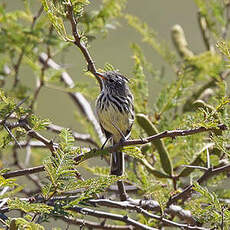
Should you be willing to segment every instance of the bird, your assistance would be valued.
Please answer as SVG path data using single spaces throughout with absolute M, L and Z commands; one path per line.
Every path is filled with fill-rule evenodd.
M 129 80 L 124 76 L 116 71 L 108 71 L 103 73 L 98 73 L 97 71 L 97 75 L 101 81 L 101 91 L 96 101 L 96 111 L 99 121 L 102 130 L 106 137 L 106 142 L 102 145 L 102 149 L 106 143 L 110 139 L 112 139 L 112 145 L 116 144 L 128 139 L 130 135 L 131 130 L 134 120 L 135 116 L 134 109 L 134 99 L 132 94 L 128 86 Z M 122 176 L 124 172 L 124 153 L 121 151 L 116 151 L 111 154 L 110 167 L 110 175 Z

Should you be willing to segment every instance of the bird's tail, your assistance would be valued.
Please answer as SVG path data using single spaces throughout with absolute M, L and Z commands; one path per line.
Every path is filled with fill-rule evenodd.
M 122 176 L 124 172 L 124 153 L 123 153 L 120 151 L 116 152 L 113 152 L 111 155 L 111 169 L 110 173 L 111 175 Z

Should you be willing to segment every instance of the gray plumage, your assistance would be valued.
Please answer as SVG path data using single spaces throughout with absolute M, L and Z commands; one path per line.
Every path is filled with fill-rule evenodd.
M 134 121 L 134 113 L 133 98 L 132 94 L 129 89 L 128 84 L 128 79 L 122 75 L 117 72 L 113 71 L 107 71 L 109 72 L 98 74 L 102 81 L 102 89 L 100 94 L 97 99 L 96 104 L 96 109 L 99 120 L 101 127 L 105 134 L 107 139 L 108 138 L 112 137 L 113 144 L 119 143 L 123 138 L 128 138 L 130 134 L 131 128 Z M 124 171 L 124 155 L 121 151 L 111 154 L 111 174 L 114 175 L 121 176 Z

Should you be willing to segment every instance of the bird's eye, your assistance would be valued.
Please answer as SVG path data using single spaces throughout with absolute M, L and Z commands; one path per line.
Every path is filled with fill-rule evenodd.
M 114 82 L 114 79 L 110 78 L 109 81 L 110 82 L 112 82 L 110 83 Z

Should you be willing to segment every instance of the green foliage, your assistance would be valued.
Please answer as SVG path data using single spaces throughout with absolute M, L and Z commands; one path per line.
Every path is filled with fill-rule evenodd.
M 64 41 L 68 41 L 71 37 L 67 34 L 63 18 L 64 19 L 67 15 L 67 8 L 72 5 L 77 22 L 79 21 L 84 27 L 84 30 L 82 40 L 84 39 L 86 44 L 88 39 L 92 39 L 94 34 L 100 32 L 107 33 L 108 29 L 114 29 L 117 23 L 114 19 L 121 16 L 123 10 L 126 4 L 126 0 L 104 0 L 99 10 L 95 10 L 90 12 L 85 12 L 84 8 L 91 3 L 87 0 L 73 0 L 69 1 L 61 0 L 54 3 L 53 1 L 49 0 L 42 0 L 42 3 L 46 12 L 47 12 L 49 18 L 52 24 L 55 28 L 58 34 Z
M 41 119 L 36 116 L 33 114 L 30 116 L 29 117 L 28 121 L 32 128 L 37 131 L 46 129 L 46 128 L 50 123 L 49 119 Z
M 81 195 L 81 196 L 74 201 L 73 204 L 77 204 L 82 200 L 90 198 L 103 191 L 111 184 L 119 180 L 119 177 L 111 176 L 102 177 L 89 179 L 84 181 L 80 181 L 77 177 L 78 173 L 74 159 L 76 152 L 81 150 L 73 149 L 74 138 L 67 129 L 63 129 L 60 134 L 60 138 L 59 147 L 55 153 L 54 151 L 54 156 L 52 156 L 48 159 L 44 161 L 44 165 L 49 181 L 43 188 L 43 195 L 46 200 L 51 198 L 55 193 L 61 194 L 67 191 L 71 191 L 82 188 L 86 190 Z M 69 204 L 72 205 L 72 203 Z
M 184 202 L 175 203 L 185 210 L 191 210 L 194 220 L 205 227 L 219 229 L 229 229 L 230 215 L 225 199 L 230 197 L 226 171 L 217 176 L 208 178 L 204 187 L 195 182 L 203 175 L 209 165 L 214 168 L 229 165 L 229 148 L 230 108 L 228 71 L 230 56 L 230 45 L 227 31 L 229 20 L 226 16 L 228 1 L 204 0 L 195 0 L 201 17 L 208 24 L 205 30 L 207 43 L 213 44 L 217 43 L 218 52 L 211 49 L 203 52 L 197 52 L 191 57 L 178 59 L 176 55 L 151 27 L 137 17 L 124 12 L 127 0 L 104 0 L 100 2 L 85 0 L 40 0 L 45 12 L 40 7 L 35 6 L 28 0 L 24 0 L 22 9 L 9 11 L 7 1 L 0 4 L 0 74 L 0 97 L 0 165 L 3 169 L 0 176 L 1 194 L 1 205 L 13 211 L 18 209 L 22 214 L 21 218 L 13 218 L 2 222 L 11 229 L 45 229 L 39 224 L 55 217 L 68 218 L 75 215 L 81 220 L 87 219 L 87 213 L 73 214 L 67 210 L 72 207 L 80 208 L 90 205 L 88 200 L 104 196 L 115 200 L 114 195 L 108 188 L 119 180 L 125 180 L 126 184 L 135 186 L 136 194 L 127 194 L 138 199 L 153 199 L 159 203 L 158 209 L 161 215 L 174 221 L 178 221 L 177 217 L 167 212 L 167 204 L 173 195 L 180 192 L 193 180 L 195 192 Z M 157 78 L 160 74 L 154 63 L 145 57 L 142 47 L 130 38 L 133 64 L 130 88 L 134 94 L 135 102 L 136 120 L 132 128 L 132 137 L 139 138 L 158 134 L 166 130 L 191 129 L 200 127 L 213 129 L 210 131 L 181 137 L 158 139 L 142 146 L 126 146 L 121 149 L 126 155 L 125 177 L 109 176 L 109 167 L 102 167 L 89 159 L 102 156 L 107 159 L 110 154 L 107 149 L 92 149 L 91 144 L 100 143 L 96 128 L 81 112 L 75 112 L 78 123 L 81 127 L 76 126 L 77 132 L 82 129 L 88 135 L 79 135 L 80 141 L 74 139 L 69 130 L 64 128 L 58 136 L 45 129 L 51 123 L 47 117 L 42 117 L 33 105 L 41 91 L 47 96 L 43 88 L 53 89 L 66 93 L 82 92 L 88 99 L 95 99 L 98 87 L 77 78 L 71 82 L 69 89 L 62 80 L 65 63 L 63 53 L 75 50 L 73 45 L 74 39 L 71 26 L 76 22 L 81 44 L 87 49 L 89 44 L 99 34 L 105 35 L 120 24 L 123 17 L 134 30 L 141 35 L 146 46 L 157 52 L 165 62 L 171 66 L 174 73 L 169 82 L 162 81 L 162 78 Z M 27 175 L 39 190 L 35 196 L 29 200 L 21 197 L 35 192 L 26 185 L 24 189 L 20 184 L 27 183 L 20 179 L 5 179 L 3 174 L 7 172 L 6 165 L 12 170 L 11 160 L 19 168 L 30 167 L 30 157 L 37 166 L 45 156 L 44 162 L 45 176 Z M 137 221 L 152 227 L 163 227 L 160 221 L 145 217 L 142 213 L 138 214 L 132 212 L 128 214 Z M 42 138 L 32 138 L 28 130 L 18 124 L 23 121 L 39 136 L 44 136 L 46 146 L 40 145 Z M 152 83 L 161 89 L 156 99 L 152 100 Z M 111 63 L 105 63 L 103 71 L 118 70 Z M 45 52 L 50 60 L 42 60 L 40 55 Z M 116 209 L 116 212 L 126 216 L 128 211 Z M 218 128 L 220 124 L 226 125 L 227 130 L 223 131 Z M 21 150 L 15 144 L 15 139 L 23 145 Z M 104 211 L 104 206 L 90 208 Z M 79 59 L 73 61 L 79 69 Z M 25 78 L 24 74 L 29 71 L 30 78 Z M 74 16 L 75 22 L 70 23 L 70 17 Z M 35 77 L 38 84 L 32 86 Z M 50 106 L 60 105 L 58 101 Z M 8 123 L 9 129 L 3 126 Z M 51 62 L 55 68 L 49 67 Z M 151 85 L 147 81 L 151 77 Z M 84 53 L 90 50 L 79 51 Z M 58 67 L 53 61 L 57 61 Z M 94 54 L 96 60 L 98 55 Z
M 149 27 L 146 23 L 144 23 L 137 17 L 130 15 L 126 14 L 128 15 L 125 15 L 125 19 L 127 20 L 129 25 L 131 26 L 141 34 L 143 38 L 143 42 L 145 42 L 149 44 L 158 54 L 162 56 L 162 58 L 166 61 L 171 65 L 174 65 L 176 60 L 176 58 L 175 53 L 171 51 L 165 43 L 160 42 L 155 31 Z
M 12 218 L 10 221 L 10 230 L 44 230 L 44 227 L 40 225 L 33 222 L 28 221 L 22 218 Z
M 53 154 L 53 156 L 51 156 L 46 160 L 44 162 L 45 171 L 46 171 L 49 181 L 43 188 L 43 195 L 45 199 L 49 199 L 51 197 L 56 193 L 61 193 L 64 191 L 68 191 L 74 189 L 75 186 L 77 182 L 76 181 L 76 175 L 77 171 L 74 162 L 74 156 L 73 145 L 74 139 L 70 133 L 67 129 L 63 129 L 59 135 L 60 139 L 59 147 Z
M 227 65 L 225 66 L 229 68 L 230 66 L 230 47 L 229 43 L 228 43 L 225 41 L 219 41 L 216 46 L 217 46 L 217 47 L 222 54 L 226 56 L 228 60 L 226 61 L 225 59 L 225 61 Z
M 84 169 L 85 169 L 91 173 L 97 176 L 103 176 L 107 175 L 105 176 L 109 175 L 109 168 L 107 167 L 94 167 L 86 165 L 84 165 Z
M 116 68 L 112 65 L 109 63 L 105 63 L 104 68 L 105 71 L 116 71 Z
M 31 213 L 29 212 L 38 213 L 50 213 L 50 211 L 54 208 L 45 204 L 39 203 L 31 203 L 27 201 L 23 201 L 18 199 L 19 198 L 14 198 L 16 199 L 8 200 L 8 204 L 10 209 L 19 209 L 26 213 Z
M 165 112 L 167 112 L 178 106 L 180 101 L 180 98 L 182 94 L 183 85 L 184 75 L 179 75 L 177 81 L 172 83 L 167 88 L 163 89 L 157 99 L 155 109 L 156 109 L 155 116 L 156 120 L 162 119 L 162 117 L 167 115 L 169 114 Z
M 137 159 L 142 159 L 144 157 L 141 152 L 140 148 L 133 146 L 127 146 L 123 148 L 122 151 L 123 152 L 129 156 L 130 156 Z
M 157 149 L 160 159 L 161 164 L 164 171 L 170 176 L 173 174 L 172 164 L 167 149 L 166 149 L 163 141 L 159 139 L 152 141 L 152 145 Z M 155 135 L 159 133 L 157 129 L 145 115 L 141 114 L 137 114 L 136 117 L 138 124 L 144 129 L 148 136 L 150 136 Z
M 215 55 L 208 51 L 192 57 L 188 58 L 188 62 L 186 66 L 187 68 L 191 68 L 192 76 L 201 80 L 207 77 L 208 76 L 212 76 L 210 77 L 216 78 L 218 77 L 221 70 L 223 66 L 223 61 L 219 55 L 217 54 L 215 54 Z
M 203 17 L 205 17 L 205 18 L 207 22 L 208 28 L 215 36 L 216 37 L 218 37 L 221 32 L 220 28 L 226 25 L 225 15 L 225 5 L 228 4 L 223 1 L 209 0 L 211 1 L 201 0 L 194 0 L 194 1 L 199 9 L 200 12 Z
M 17 184 L 15 179 L 6 179 L 2 176 L 0 176 L 0 188 L 5 189 L 6 189 L 5 193 L 0 195 L 0 199 L 9 198 L 13 197 L 23 189 L 23 187 Z M 3 171 L 5 170 L 2 170 L 2 173 L 4 173 Z
M 108 29 L 115 29 L 118 24 L 118 23 L 115 19 L 120 16 L 122 15 L 122 10 L 125 8 L 126 4 L 126 0 L 103 0 L 101 6 L 99 10 L 94 10 L 89 12 L 85 12 L 80 19 L 80 22 L 84 25 L 85 33 L 85 34 L 89 37 L 99 32 L 102 33 L 106 34 L 108 33 Z
M 78 198 L 68 203 L 66 207 L 63 208 L 66 208 L 80 204 L 78 203 L 85 200 L 86 200 L 90 198 L 95 198 L 97 194 L 104 192 L 106 188 L 107 188 L 112 184 L 121 179 L 122 179 L 122 177 L 112 176 L 102 176 L 97 178 L 93 178 L 83 181 L 79 181 L 77 184 L 76 188 L 84 188 L 84 192 L 82 192 L 81 196 Z
M 44 9 L 46 12 L 52 24 L 56 30 L 59 36 L 65 41 L 69 40 L 68 39 L 68 38 L 62 17 L 66 15 L 64 5 L 61 3 L 68 4 L 67 2 L 65 3 L 65 1 L 59 1 L 55 2 L 58 3 L 55 5 L 53 1 L 42 0 L 42 2 Z
M 201 186 L 197 183 L 194 183 L 194 190 L 198 192 L 200 196 L 196 201 L 192 201 L 193 207 L 193 211 L 196 216 L 197 220 L 201 222 L 206 223 L 207 227 L 211 227 L 219 229 L 222 224 L 223 219 L 224 220 L 223 225 L 224 229 L 228 229 L 230 225 L 229 224 L 229 220 L 230 214 L 228 209 L 226 209 L 217 196 L 215 192 L 210 192 L 208 189 Z
M 132 85 L 131 83 L 132 90 L 135 95 L 135 111 L 138 112 L 147 112 L 148 89 L 148 88 L 145 75 L 144 73 L 144 69 L 142 65 L 146 65 L 146 63 L 143 55 L 141 51 L 139 46 L 135 44 L 133 44 L 132 47 L 134 53 L 133 57 L 134 63 L 133 73 L 134 77 L 132 79 Z
M 6 96 L 4 91 L 2 90 L 0 90 L 0 119 L 3 119 L 7 116 L 13 113 L 16 117 L 20 117 L 24 115 L 28 112 L 28 109 L 24 109 L 24 108 L 20 106 L 19 108 L 17 105 L 17 103 L 15 103 L 15 99 L 9 96 Z

